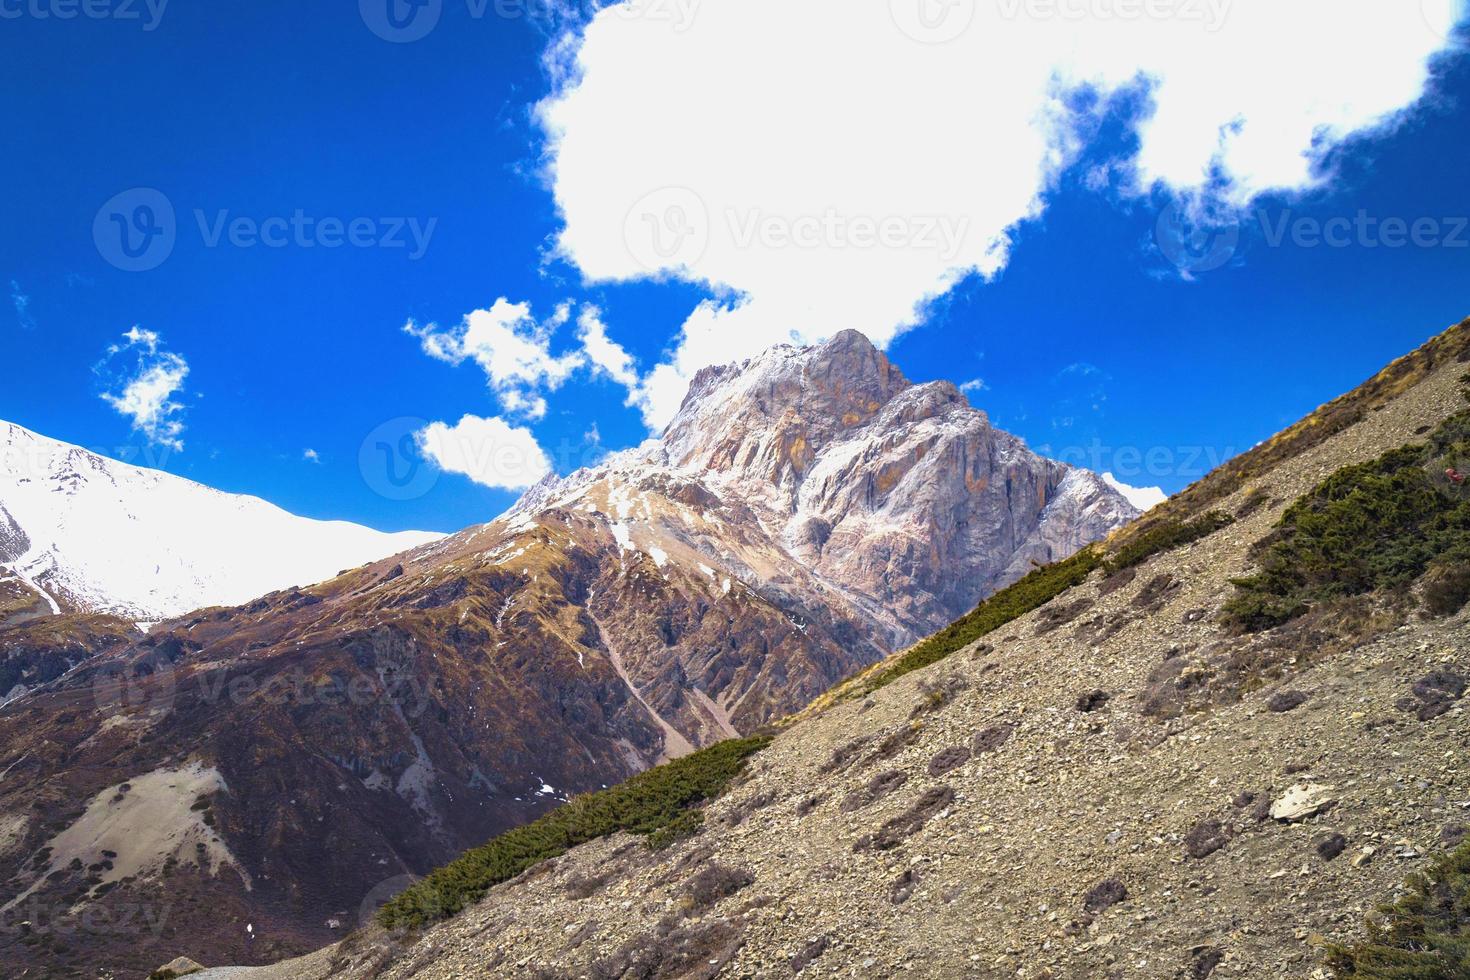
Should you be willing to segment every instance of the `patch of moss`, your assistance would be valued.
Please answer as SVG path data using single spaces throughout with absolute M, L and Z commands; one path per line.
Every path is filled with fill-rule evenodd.
M 1405 895 L 1391 904 L 1382 906 L 1367 922 L 1367 941 L 1353 946 L 1330 946 L 1327 955 L 1327 967 L 1338 980 L 1445 980 L 1470 976 L 1470 842 L 1434 861 L 1427 870 L 1408 879 Z
M 641 835 L 657 835 L 660 843 L 671 842 L 674 834 L 691 829 L 690 809 L 720 796 L 744 767 L 748 758 L 768 745 L 772 738 L 764 735 L 729 740 L 639 774 L 612 788 L 576 798 L 532 823 L 508 831 L 427 876 L 383 906 L 377 918 L 388 929 L 415 928 L 448 918 L 480 899 L 493 885 L 510 880 L 540 862 L 559 856 L 577 845 L 623 831 Z
M 1318 603 L 1389 589 L 1402 589 L 1420 578 L 1432 565 L 1461 566 L 1470 561 L 1470 488 L 1452 481 L 1453 464 L 1470 456 L 1470 411 L 1448 419 L 1423 444 L 1406 446 L 1369 462 L 1343 468 L 1291 505 L 1271 535 L 1255 546 L 1260 573 L 1236 581 L 1237 595 L 1225 606 L 1225 621 L 1243 632 L 1256 632 L 1288 622 Z

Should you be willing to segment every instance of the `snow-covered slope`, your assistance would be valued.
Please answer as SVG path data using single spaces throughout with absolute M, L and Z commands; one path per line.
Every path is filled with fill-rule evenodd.
M 53 612 L 63 609 L 113 613 L 133 620 L 156 621 L 206 606 L 239 604 L 278 589 L 315 583 L 337 573 L 440 538 L 424 531 L 388 534 L 345 522 L 322 522 L 296 517 L 258 498 L 224 493 L 169 474 L 117 462 L 0 421 L 0 578 L 35 590 Z

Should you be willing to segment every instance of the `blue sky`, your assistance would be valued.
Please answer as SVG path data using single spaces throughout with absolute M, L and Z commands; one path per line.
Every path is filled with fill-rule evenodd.
M 711 144 L 738 128 L 746 151 L 797 169 L 806 146 L 723 121 L 717 98 L 706 118 L 672 97 L 638 105 L 599 60 L 585 62 L 587 99 L 567 111 L 569 140 L 560 166 L 534 107 L 579 84 L 546 49 L 579 19 L 445 0 L 438 25 L 421 40 L 392 44 L 372 31 L 373 4 L 167 4 L 102 4 L 103 17 L 58 18 L 58 0 L 5 0 L 0 39 L 8 147 L 0 159 L 0 279 L 10 299 L 0 312 L 0 416 L 56 438 L 161 467 L 220 489 L 258 494 L 297 513 L 394 529 L 452 530 L 496 516 L 517 494 L 425 465 L 405 487 L 382 482 L 370 460 L 433 421 L 449 427 L 468 414 L 532 436 L 559 471 L 647 438 L 651 379 L 700 305 L 746 288 L 803 340 L 844 322 L 843 282 L 865 305 L 919 306 L 906 330 L 878 338 L 911 379 L 970 382 L 971 401 L 1035 446 L 1139 484 L 1177 490 L 1470 313 L 1469 63 L 1446 39 L 1423 88 L 1404 56 L 1414 91 L 1393 125 L 1344 134 L 1322 146 L 1312 184 L 1255 194 L 1244 165 L 1197 188 L 1137 179 L 1168 171 L 1155 135 L 1139 136 L 1152 104 L 1136 89 L 1072 93 L 1084 135 L 1012 229 L 1004 256 L 937 295 L 863 294 L 859 268 L 803 254 L 794 266 L 758 253 L 735 264 L 712 250 L 715 276 L 665 269 L 634 277 L 606 263 L 597 243 L 595 187 L 640 161 L 583 120 L 618 104 L 624 133 L 643 125 Z M 625 379 L 587 359 L 553 382 L 537 370 L 497 384 L 472 356 L 429 356 L 426 337 L 453 343 L 460 318 L 504 300 L 525 306 L 551 358 L 576 358 L 586 311 L 628 356 Z M 138 188 L 156 189 L 177 217 L 166 259 L 139 272 L 106 236 L 116 214 L 137 217 Z M 809 106 L 811 129 L 875 126 L 854 136 L 882 145 L 884 114 L 842 102 L 843 74 L 773 78 Z M 150 368 L 175 408 L 139 428 L 123 392 Z M 1006 92 L 946 91 L 933 118 L 961 120 L 974 101 L 1005 102 Z M 811 324 L 793 324 L 782 271 L 811 277 Z M 631 41 L 609 28 L 597 41 L 599 56 L 633 61 Z M 742 89 L 748 79 L 689 79 L 669 92 Z M 1185 256 L 1171 230 L 1174 215 L 1208 236 Z M 729 181 L 694 156 L 684 162 L 701 189 Z M 1338 243 L 1313 242 L 1313 228 L 1338 218 L 1353 223 Z M 908 147 L 909 184 L 926 182 L 925 146 Z M 355 220 L 359 243 L 325 247 Z M 1395 219 L 1420 234 L 1393 248 Z M 252 230 L 286 235 L 281 248 L 256 242 Z M 977 187 L 1005 181 L 971 166 Z M 512 404 L 518 398 L 545 401 L 544 414 Z M 760 52 L 745 48 L 750 71 L 760 76 Z

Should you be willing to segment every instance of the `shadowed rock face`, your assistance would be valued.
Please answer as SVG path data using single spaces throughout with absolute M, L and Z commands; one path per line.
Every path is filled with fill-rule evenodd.
M 989 424 L 950 384 L 911 385 L 861 334 L 845 333 L 817 349 L 777 348 L 745 364 L 702 371 L 665 438 L 534 490 L 505 518 L 354 571 L 314 588 L 274 593 L 239 608 L 206 610 L 156 627 L 146 638 L 107 632 L 108 652 L 88 662 L 20 644 L 40 623 L 17 626 L 11 640 L 33 661 L 57 665 L 0 714 L 0 813 L 10 834 L 0 852 L 0 907 L 23 896 L 67 909 L 79 902 L 168 910 L 157 935 L 74 944 L 59 962 L 147 970 L 181 952 L 205 962 L 262 962 L 314 947 L 355 926 L 363 900 L 569 798 L 798 709 L 844 677 L 967 611 L 985 592 L 1110 531 L 1136 512 L 1097 477 L 1039 458 Z M 132 811 L 177 821 L 178 850 L 146 859 L 129 881 L 108 882 L 105 854 L 57 854 L 54 844 L 78 819 L 126 821 Z M 168 800 L 109 811 L 123 784 L 168 785 L 168 774 L 195 763 L 219 782 L 182 810 Z M 39 950 L 0 930 L 0 956 L 36 957 Z

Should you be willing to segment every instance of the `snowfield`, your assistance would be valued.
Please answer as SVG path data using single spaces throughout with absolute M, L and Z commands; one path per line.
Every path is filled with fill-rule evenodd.
M 111 613 L 138 621 L 158 621 L 213 605 L 237 605 L 272 591 L 322 581 L 338 573 L 441 538 L 440 534 L 421 532 L 384 533 L 346 522 L 324 522 L 297 517 L 261 499 L 217 491 L 171 474 L 125 464 L 36 434 L 15 424 L 0 422 L 0 573 L 11 572 L 42 595 L 51 608 Z

